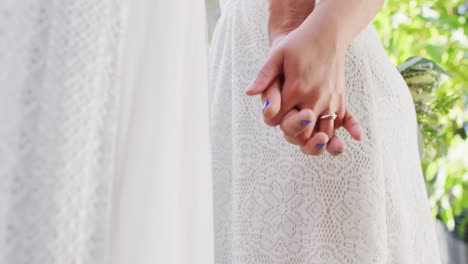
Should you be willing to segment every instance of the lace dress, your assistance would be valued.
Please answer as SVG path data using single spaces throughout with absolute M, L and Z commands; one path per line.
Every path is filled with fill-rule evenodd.
M 415 110 L 408 87 L 385 53 L 375 28 L 371 24 L 354 39 L 346 54 L 346 104 L 363 124 L 364 134 L 361 142 L 354 141 L 342 128 L 336 132 L 346 142 L 347 150 L 337 158 L 327 154 L 319 156 L 305 156 L 298 148 L 285 141 L 279 128 L 271 128 L 263 123 L 261 112 L 262 106 L 260 99 L 244 96 L 244 90 L 253 79 L 264 61 L 268 52 L 267 28 L 268 0 L 226 0 L 221 2 L 221 16 L 215 30 L 210 49 L 210 103 L 215 212 L 216 263 L 271 264 L 398 263 L 424 264 L 441 263 L 418 154 Z

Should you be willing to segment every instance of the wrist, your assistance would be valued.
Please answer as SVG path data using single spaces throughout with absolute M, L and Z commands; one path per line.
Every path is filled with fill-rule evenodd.
M 342 8 L 343 7 L 340 2 L 334 1 L 321 1 L 319 5 L 317 5 L 316 12 L 309 18 L 316 21 L 312 22 L 313 23 L 320 24 L 321 31 L 329 33 L 328 34 L 324 34 L 337 42 L 337 45 L 345 49 L 349 47 L 354 37 L 354 33 L 356 30 L 356 17 Z
M 282 19 L 274 19 L 269 21 L 268 28 L 268 32 L 270 44 L 271 45 L 278 41 L 278 40 L 283 38 L 285 36 L 290 32 L 296 29 L 303 23 L 306 18 L 284 18 Z
M 352 39 L 352 35 L 350 31 L 342 21 L 334 13 L 329 11 L 326 7 L 321 7 L 318 5 L 316 10 L 304 21 L 304 29 L 307 33 L 311 35 L 312 39 L 317 42 L 321 42 L 323 47 L 327 47 L 331 50 L 334 50 L 339 52 L 344 51 L 348 48 L 351 43 Z
M 278 37 L 280 38 L 286 35 L 300 26 L 304 22 L 314 9 L 315 5 L 315 0 L 270 0 L 270 14 L 268 24 L 268 31 L 270 40 L 270 44 L 275 41 Z

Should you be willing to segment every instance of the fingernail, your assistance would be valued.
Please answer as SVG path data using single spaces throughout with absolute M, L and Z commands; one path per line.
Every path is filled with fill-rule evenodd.
M 301 120 L 300 123 L 304 126 L 305 126 L 311 123 L 311 121 L 309 120 Z
M 339 155 L 344 152 L 336 151 L 333 153 L 336 155 Z
M 324 148 L 326 144 L 318 144 L 315 146 L 319 149 L 323 149 Z
M 262 110 L 262 114 L 264 112 L 266 108 L 270 105 L 270 101 L 268 100 L 267 99 L 264 103 Z

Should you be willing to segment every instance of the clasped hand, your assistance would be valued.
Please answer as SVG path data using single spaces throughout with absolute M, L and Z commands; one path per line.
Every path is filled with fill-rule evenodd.
M 291 30 L 270 30 L 271 49 L 268 58 L 255 79 L 246 91 L 247 96 L 261 95 L 263 105 L 263 114 L 264 122 L 271 126 L 280 126 L 286 140 L 292 144 L 299 145 L 302 152 L 311 155 L 319 155 L 326 151 L 335 156 L 345 151 L 345 142 L 334 133 L 342 126 L 355 140 L 360 140 L 362 136 L 362 126 L 345 105 L 345 46 L 340 44 L 340 40 L 338 36 L 309 17 L 297 27 Z M 337 119 L 319 119 L 320 116 L 336 112 Z

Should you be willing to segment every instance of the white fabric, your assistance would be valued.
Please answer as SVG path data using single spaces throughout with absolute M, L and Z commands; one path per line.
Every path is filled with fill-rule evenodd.
M 430 213 L 417 147 L 415 110 L 410 93 L 404 81 L 385 53 L 375 29 L 371 24 L 356 38 L 346 54 L 346 93 L 347 105 L 362 123 L 365 130 L 362 142 L 353 141 L 342 129 L 336 132 L 346 143 L 346 151 L 336 158 L 327 154 L 319 156 L 304 156 L 298 148 L 285 141 L 279 128 L 270 128 L 263 123 L 260 97 L 251 98 L 244 96 L 244 90 L 258 72 L 268 53 L 267 28 L 268 0 L 223 0 L 220 19 L 215 30 L 210 51 L 210 96 L 215 215 L 216 264 L 315 264 L 356 263 L 435 264 L 440 262 L 434 226 Z
M 211 263 L 212 251 L 211 184 L 209 166 L 205 78 L 205 49 L 206 43 L 203 2 L 190 0 L 164 1 L 145 0 L 133 1 L 105 0 L 94 1 L 80 0 L 1 0 L 0 5 L 0 264 L 134 263 Z
M 138 0 L 131 3 L 128 11 L 129 23 L 126 32 L 122 73 L 123 96 L 121 109 L 128 115 L 121 115 L 120 131 L 128 130 L 119 138 L 122 148 L 118 150 L 117 171 L 119 179 L 113 199 L 116 203 L 114 214 L 112 264 L 126 264 L 130 263 L 147 264 L 161 263 L 176 264 L 213 264 L 212 191 L 209 159 L 207 79 L 207 37 L 203 1 L 184 0 L 164 1 Z

